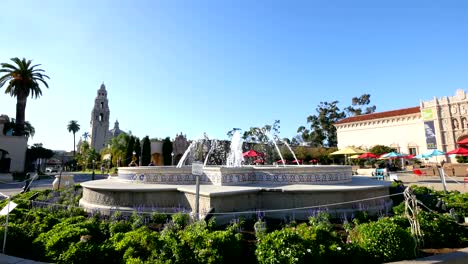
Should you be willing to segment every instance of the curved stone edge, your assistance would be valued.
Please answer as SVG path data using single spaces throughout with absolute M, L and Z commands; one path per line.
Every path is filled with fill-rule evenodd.
M 351 166 L 337 166 L 302 165 L 298 166 L 275 167 L 273 166 L 252 166 L 240 167 L 208 166 L 203 169 L 204 173 L 200 177 L 200 182 L 203 183 L 223 186 L 232 185 L 263 183 L 296 184 L 311 184 L 315 185 L 328 184 L 344 183 L 352 181 L 352 171 Z M 192 175 L 190 166 L 178 168 L 171 166 L 163 167 L 129 167 L 119 168 L 118 178 L 120 179 L 152 184 L 180 184 L 185 185 L 194 184 L 196 180 L 196 176 Z

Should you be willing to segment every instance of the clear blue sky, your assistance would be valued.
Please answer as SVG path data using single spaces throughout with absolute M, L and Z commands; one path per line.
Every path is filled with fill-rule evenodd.
M 50 89 L 43 89 L 43 96 L 36 100 L 28 99 L 26 118 L 36 129 L 36 134 L 29 144 L 40 143 L 51 149 L 73 150 L 73 136 L 65 129 L 70 120 L 77 120 L 81 126 L 80 135 L 89 130 L 90 116 L 97 90 L 103 81 L 107 86 L 111 116 L 111 128 L 117 118 L 122 129 L 140 137 L 173 137 L 180 131 L 190 139 L 199 138 L 205 131 L 210 138 L 227 139 L 226 133 L 234 127 L 246 130 L 253 126 L 272 124 L 276 118 L 281 121 L 281 137 L 293 137 L 298 127 L 306 124 L 306 119 L 321 101 L 339 100 L 341 109 L 350 105 L 352 97 L 368 92 L 378 111 L 418 106 L 420 101 L 455 94 L 456 89 L 468 89 L 468 1 L 262 1 L 141 1 L 87 1 L 39 1 L 3 0 L 1 6 L 0 62 L 6 62 L 13 57 L 24 57 L 40 63 L 50 77 Z M 16 100 L 5 94 L 3 86 L 0 91 L 0 113 L 14 117 Z

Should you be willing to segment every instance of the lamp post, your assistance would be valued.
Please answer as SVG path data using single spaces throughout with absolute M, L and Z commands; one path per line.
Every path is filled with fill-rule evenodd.
M 171 165 L 174 165 L 173 158 L 174 158 L 174 154 L 175 153 L 171 152 Z
M 93 180 L 95 180 L 95 159 L 93 159 L 92 163 L 93 161 L 92 179 Z

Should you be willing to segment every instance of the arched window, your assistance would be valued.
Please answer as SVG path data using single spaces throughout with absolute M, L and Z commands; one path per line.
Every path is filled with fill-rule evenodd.
M 104 102 L 101 102 L 100 105 L 101 105 L 101 109 L 105 108 L 104 107 Z
M 102 112 L 99 116 L 99 121 L 103 121 L 104 119 L 104 115 Z

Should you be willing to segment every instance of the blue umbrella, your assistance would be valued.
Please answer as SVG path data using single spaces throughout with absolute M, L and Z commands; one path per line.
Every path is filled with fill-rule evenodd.
M 425 155 L 429 157 L 431 157 L 445 155 L 445 152 L 443 152 L 437 149 L 432 149 L 434 150 L 431 150 L 428 152 L 423 155 Z
M 387 153 L 381 156 L 380 158 L 396 158 L 404 156 L 405 155 L 403 155 L 399 153 L 394 152 L 391 152 Z
M 422 159 L 428 158 L 431 157 L 425 154 L 419 154 L 417 155 L 413 158 Z

